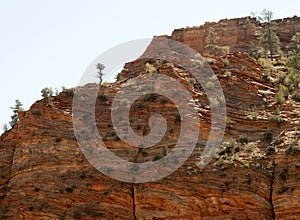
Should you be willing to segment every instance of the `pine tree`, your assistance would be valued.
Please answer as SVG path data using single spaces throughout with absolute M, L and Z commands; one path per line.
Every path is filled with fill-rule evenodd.
M 52 88 L 49 88 L 47 87 L 41 90 L 41 91 L 43 99 L 44 104 L 50 106 L 54 105 L 53 104 L 52 102 L 53 100 L 53 93 Z
M 3 130 L 4 132 L 8 131 L 9 128 L 8 127 L 7 123 L 4 123 L 3 126 Z
M 288 49 L 289 49 L 288 53 L 289 57 L 287 63 L 287 65 L 297 71 L 300 71 L 300 32 L 297 32 L 293 37 L 290 44 L 289 43 Z
M 18 114 L 20 111 L 24 111 L 25 110 L 21 107 L 23 106 L 21 102 L 17 99 L 16 101 L 15 99 L 15 106 L 10 108 L 13 110 L 13 115 L 11 117 L 11 121 L 9 123 L 12 128 L 19 120 Z
M 99 78 L 99 85 L 101 86 L 103 79 L 103 74 L 105 73 L 102 72 L 105 68 L 104 64 L 98 63 L 97 63 L 96 67 L 98 71 L 97 74 L 97 78 Z
M 264 9 L 262 13 L 261 12 L 262 17 L 259 17 L 259 20 L 264 23 L 265 23 L 265 25 L 264 29 L 260 38 L 260 45 L 263 49 L 264 54 L 266 58 L 269 56 L 270 56 L 271 60 L 273 60 L 275 55 L 277 55 L 281 53 L 280 46 L 280 41 L 275 31 L 275 27 L 271 20 L 273 17 L 273 12 L 268 10 Z

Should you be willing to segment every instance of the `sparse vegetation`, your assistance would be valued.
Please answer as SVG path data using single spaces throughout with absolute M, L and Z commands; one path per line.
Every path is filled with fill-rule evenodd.
M 225 67 L 228 67 L 230 65 L 230 61 L 226 58 L 223 58 L 222 61 L 224 63 Z
M 13 110 L 13 115 L 11 117 L 11 121 L 9 123 L 12 128 L 19 120 L 19 118 L 18 114 L 20 111 L 24 111 L 23 107 L 22 109 L 23 104 L 17 99 L 16 101 L 15 99 L 15 106 L 10 108 Z M 7 127 L 6 127 L 7 129 L 9 128 Z
M 228 46 L 219 46 L 218 44 L 219 38 L 216 33 L 213 27 L 212 26 L 209 30 L 208 34 L 205 40 L 206 42 L 206 44 L 204 54 L 210 56 L 217 56 L 224 55 L 229 53 L 230 47 Z
M 205 85 L 205 88 L 210 90 L 215 88 L 215 86 L 214 82 L 209 81 L 209 83 L 208 81 Z
M 220 102 L 219 102 L 218 98 L 217 98 L 211 97 L 213 98 L 209 98 L 209 104 L 211 108 L 211 109 L 215 109 L 219 107 L 220 106 Z
M 227 77 L 231 77 L 232 73 L 231 71 L 227 71 L 223 74 Z
M 255 120 L 257 120 L 259 115 L 259 112 L 257 111 L 255 106 L 251 106 L 250 108 L 249 115 L 250 119 Z
M 9 130 L 7 123 L 4 123 L 3 126 L 3 131 L 5 132 Z
M 169 151 L 168 146 L 167 145 L 163 145 L 163 155 L 166 156 L 168 155 Z
M 52 88 L 49 88 L 47 87 L 41 90 L 41 91 L 43 99 L 43 103 L 48 106 L 53 106 L 53 93 Z
M 271 74 L 274 70 L 274 68 L 273 64 L 271 60 L 267 58 L 260 58 L 259 57 L 258 62 L 263 66 L 264 70 L 263 76 L 265 80 L 269 81 L 270 79 Z
M 300 71 L 300 32 L 297 32 L 293 37 L 290 44 L 289 43 L 288 50 L 289 48 L 288 54 L 289 56 L 287 61 L 287 65 L 292 68 L 298 71 Z
M 263 50 L 262 51 L 265 58 L 271 57 L 269 58 L 272 60 L 277 56 L 281 54 L 279 37 L 277 35 L 275 31 L 275 26 L 271 21 L 273 17 L 273 12 L 266 9 L 264 9 L 259 18 L 261 22 L 265 24 L 265 26 L 261 34 L 260 41 L 260 46 L 261 46 Z
M 276 103 L 281 105 L 282 104 L 286 101 L 285 100 L 284 96 L 282 92 L 278 91 L 275 96 Z
M 300 102 L 300 91 L 297 91 L 293 93 L 292 98 L 294 101 L 299 102 Z
M 231 118 L 229 117 L 227 117 L 226 122 L 226 127 L 229 129 L 233 128 L 233 122 Z
M 97 75 L 98 80 L 99 78 L 99 84 L 101 87 L 101 85 L 103 81 L 103 77 L 104 73 L 102 72 L 105 68 L 104 64 L 98 63 L 96 65 L 96 69 L 98 70 Z
M 269 120 L 274 122 L 278 125 L 276 126 L 280 126 L 284 121 L 284 119 L 279 115 L 274 115 L 270 116 Z
M 151 63 L 146 63 L 145 66 L 147 72 L 150 73 L 157 73 L 158 72 L 154 65 L 150 64 Z
M 250 52 L 249 53 L 251 57 L 257 60 L 262 57 L 263 51 L 262 53 L 262 49 L 259 45 L 252 43 L 251 44 Z

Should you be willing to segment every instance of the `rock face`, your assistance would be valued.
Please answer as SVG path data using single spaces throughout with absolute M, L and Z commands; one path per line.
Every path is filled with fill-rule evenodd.
M 36 102 L 28 111 L 20 113 L 20 120 L 12 129 L 1 136 L 0 143 L 0 219 L 298 219 L 300 215 L 300 160 L 300 135 L 299 130 L 300 104 L 289 100 L 281 106 L 280 122 L 271 120 L 277 107 L 274 98 L 276 90 L 273 82 L 264 78 L 264 68 L 244 52 L 236 52 L 223 56 L 208 60 L 210 66 L 217 76 L 224 91 L 227 110 L 227 124 L 223 143 L 213 160 L 203 169 L 199 169 L 199 159 L 209 135 L 211 111 L 208 100 L 200 84 L 192 79 L 190 73 L 181 67 L 171 63 L 142 59 L 126 64 L 122 75 L 125 80 L 102 87 L 97 99 L 95 116 L 98 130 L 109 149 L 123 159 L 137 162 L 154 161 L 165 156 L 174 146 L 180 132 L 180 120 L 175 104 L 158 95 L 141 97 L 132 105 L 130 113 L 130 125 L 137 135 L 145 135 L 150 132 L 148 122 L 150 115 L 157 111 L 162 113 L 168 125 L 167 131 L 161 143 L 141 152 L 120 140 L 114 130 L 110 117 L 112 101 L 121 87 L 132 83 L 131 79 L 138 76 L 143 78 L 149 73 L 145 66 L 146 62 L 152 64 L 161 75 L 170 76 L 184 86 L 192 95 L 201 121 L 193 126 L 200 126 L 199 140 L 195 150 L 186 162 L 172 174 L 156 182 L 140 184 L 123 183 L 110 178 L 97 171 L 85 158 L 79 148 L 74 133 L 72 121 L 72 102 L 75 90 L 68 90 L 55 97 L 52 106 L 47 106 L 41 101 Z M 201 50 L 201 45 L 192 39 L 192 32 L 184 32 L 190 30 L 175 30 L 172 36 Z M 242 19 L 223 21 L 213 25 L 226 25 L 234 30 Z M 226 35 L 228 42 L 232 41 L 236 50 L 242 50 L 246 48 L 245 44 Z M 250 21 L 251 28 L 246 30 L 248 37 L 255 39 L 255 35 L 251 34 L 257 26 Z M 201 26 L 195 33 L 200 33 Z M 286 28 L 281 28 L 283 34 Z
M 260 24 L 255 18 L 245 17 L 246 18 L 226 19 L 221 20 L 218 22 L 207 22 L 203 25 L 198 27 L 194 27 L 184 28 L 174 30 L 171 36 L 161 36 L 158 38 L 167 38 L 181 42 L 186 44 L 195 50 L 200 52 L 203 52 L 206 44 L 205 39 L 207 38 L 210 28 L 214 28 L 215 32 L 219 38 L 217 43 L 222 46 L 229 45 L 231 52 L 242 51 L 249 52 L 252 46 L 251 44 L 258 44 L 259 40 L 259 33 L 263 27 L 263 24 Z M 300 18 L 295 16 L 296 17 L 274 20 L 275 25 L 277 34 L 279 37 L 282 44 L 282 49 L 285 50 L 292 37 L 298 32 L 300 31 Z

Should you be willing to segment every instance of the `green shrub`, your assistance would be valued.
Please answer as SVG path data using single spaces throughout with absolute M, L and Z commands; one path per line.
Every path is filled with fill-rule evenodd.
M 217 98 L 209 98 L 209 102 L 211 109 L 215 109 L 219 107 L 220 105 L 220 103 Z
M 153 66 L 155 65 L 149 64 L 151 63 L 147 63 L 146 62 L 145 67 L 148 73 L 157 73 L 158 72 L 157 69 Z
M 207 82 L 205 86 L 207 90 L 208 89 L 214 89 L 215 87 L 215 86 L 214 82 L 208 81 L 210 82 Z
M 280 85 L 279 88 L 280 93 L 281 92 L 285 99 L 286 98 L 287 99 L 290 93 L 290 92 L 289 88 L 283 85 Z
M 3 131 L 5 132 L 9 130 L 7 123 L 4 123 L 3 126 Z
M 255 105 L 251 105 L 250 108 L 249 117 L 253 120 L 257 120 L 259 115 L 259 113 L 256 109 L 256 106 Z
M 281 113 L 281 111 L 279 107 L 277 107 L 274 113 L 276 115 L 280 115 Z
M 300 102 L 300 91 L 295 91 L 292 96 L 292 99 L 297 102 Z
M 258 111 L 251 111 L 250 114 L 250 118 L 253 120 L 257 120 L 259 115 Z
M 230 65 L 230 61 L 226 58 L 223 58 L 222 61 L 224 63 L 225 67 L 228 67 Z
M 285 100 L 284 96 L 282 92 L 277 92 L 275 96 L 275 100 L 277 104 L 282 104 L 286 101 Z
M 230 77 L 232 74 L 232 72 L 231 71 L 227 71 L 224 73 L 226 77 Z
M 284 84 L 285 82 L 286 74 L 281 72 L 279 72 L 276 82 L 279 84 Z
M 281 117 L 279 116 L 281 115 L 274 115 L 270 116 L 269 120 L 274 122 L 278 125 L 276 126 L 280 126 L 284 121 L 285 120 Z
M 43 103 L 48 106 L 53 106 L 53 93 L 52 88 L 49 88 L 47 87 L 41 90 L 41 91 L 43 99 Z

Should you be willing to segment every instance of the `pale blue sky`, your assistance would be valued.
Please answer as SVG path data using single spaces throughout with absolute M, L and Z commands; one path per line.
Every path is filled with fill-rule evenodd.
M 142 38 L 150 38 L 154 35 L 171 34 L 173 29 L 189 26 L 197 26 L 202 24 L 206 21 L 217 21 L 223 18 L 231 18 L 248 16 L 252 12 L 261 11 L 266 8 L 274 12 L 275 18 L 291 17 L 295 15 L 300 15 L 300 2 L 292 0 L 279 1 L 275 0 L 228 1 L 164 0 L 143 1 L 139 0 L 110 0 L 104 1 L 94 0 L 0 0 L 0 72 L 1 76 L 0 91 L 1 110 L 0 115 L 0 126 L 9 121 L 12 113 L 10 107 L 14 105 L 14 99 L 20 99 L 27 110 L 36 100 L 40 99 L 40 92 L 42 88 L 49 86 L 61 88 L 61 86 L 72 87 L 76 86 L 81 76 L 90 63 L 99 55 L 111 47 L 126 41 Z

